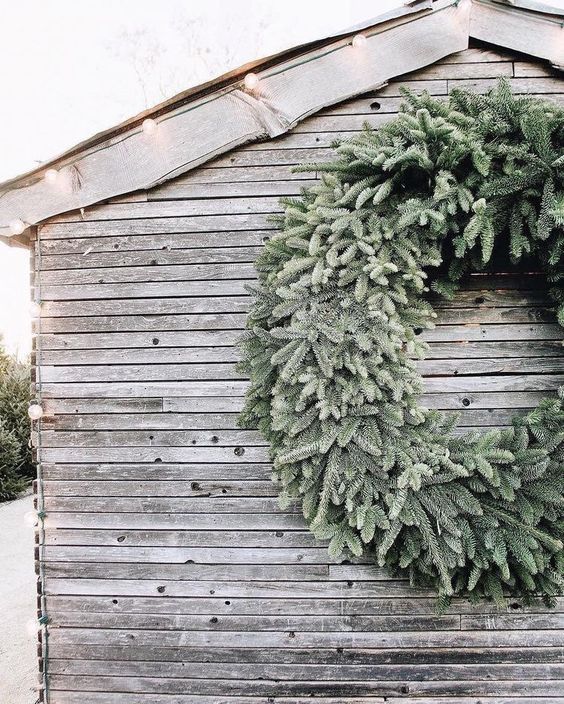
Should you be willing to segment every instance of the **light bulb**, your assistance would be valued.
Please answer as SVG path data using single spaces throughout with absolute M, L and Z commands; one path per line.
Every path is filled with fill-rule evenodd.
M 32 403 L 28 408 L 28 414 L 29 418 L 33 421 L 38 420 L 43 416 L 43 408 L 38 403 Z
M 53 168 L 48 168 L 50 169 L 47 169 L 44 175 L 45 181 L 50 184 L 55 184 L 57 181 L 59 174 L 57 170 Z
M 148 118 L 143 121 L 142 126 L 143 132 L 148 135 L 152 135 L 156 132 L 157 128 L 157 123 L 154 119 Z
M 356 48 L 360 48 L 365 46 L 367 42 L 367 37 L 363 34 L 358 34 L 353 37 L 352 44 L 352 46 Z
M 25 524 L 31 527 L 34 527 L 38 525 L 39 521 L 37 511 L 31 510 L 24 514 L 23 520 Z
M 24 222 L 20 219 L 15 219 L 10 222 L 9 226 L 13 235 L 19 235 L 23 233 L 26 227 Z
M 36 318 L 40 317 L 41 311 L 41 306 L 38 302 L 34 302 L 32 301 L 29 306 L 29 311 L 30 315 L 32 318 Z
M 244 79 L 244 84 L 246 89 L 250 90 L 254 90 L 258 86 L 259 82 L 259 78 L 256 74 L 251 72 L 246 75 Z

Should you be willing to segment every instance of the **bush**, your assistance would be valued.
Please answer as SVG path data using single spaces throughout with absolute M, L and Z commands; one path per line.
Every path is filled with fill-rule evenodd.
M 0 501 L 13 499 L 21 492 L 35 475 L 35 471 L 30 446 L 30 424 L 27 414 L 29 399 L 30 372 L 28 364 L 20 362 L 8 354 L 0 346 Z

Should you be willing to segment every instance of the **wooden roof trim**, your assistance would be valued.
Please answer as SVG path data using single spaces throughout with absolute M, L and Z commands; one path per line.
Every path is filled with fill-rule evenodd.
M 311 114 L 323 108 L 379 87 L 391 78 L 426 66 L 449 54 L 466 49 L 470 36 L 548 60 L 558 67 L 564 64 L 562 20 L 538 9 L 553 9 L 552 3 L 534 0 L 416 0 L 365 25 L 359 25 L 345 34 L 310 43 L 248 65 L 188 91 L 80 144 L 40 168 L 0 185 L 0 240 L 11 238 L 10 222 L 19 219 L 29 226 L 62 213 L 83 208 L 119 195 L 150 188 L 192 169 L 219 155 L 248 142 L 275 137 L 287 131 Z M 252 69 L 260 78 L 259 88 L 253 92 L 242 90 L 241 79 Z M 150 116 L 160 124 L 156 135 L 149 137 L 141 129 L 142 120 Z M 361 29 L 368 39 L 362 50 L 351 47 L 351 37 Z M 60 170 L 56 184 L 48 184 L 43 177 L 49 167 Z
M 246 64 L 201 84 L 192 87 L 115 125 L 92 136 L 45 162 L 38 167 L 0 183 L 0 189 L 2 190 L 25 179 L 42 176 L 49 167 L 60 165 L 64 160 L 82 153 L 105 142 L 111 137 L 116 137 L 134 128 L 140 128 L 144 119 L 149 117 L 156 119 L 171 111 L 235 84 L 240 84 L 245 75 L 249 72 L 265 71 L 286 61 L 298 58 L 314 50 L 327 46 L 344 37 L 349 37 L 353 34 L 408 15 L 430 10 L 434 0 L 408 0 L 404 5 L 351 28 L 344 32 L 300 45 Z
M 497 45 L 547 60 L 558 69 L 564 68 L 564 7 L 559 9 L 553 4 L 531 0 L 512 0 L 508 3 L 504 0 L 473 0 L 470 24 L 470 34 L 473 38 Z
M 60 213 L 76 210 L 121 194 L 147 189 L 183 173 L 223 153 L 248 142 L 280 135 L 319 109 L 376 88 L 392 77 L 423 67 L 447 55 L 467 48 L 470 0 L 439 0 L 428 10 L 420 11 L 420 2 L 384 23 L 377 23 L 364 30 L 368 42 L 358 50 L 351 46 L 351 34 L 260 69 L 253 67 L 260 79 L 259 88 L 252 93 L 242 90 L 241 79 L 249 67 L 236 74 L 237 78 L 210 93 L 199 89 L 198 97 L 160 109 L 162 114 L 150 113 L 158 123 L 156 135 L 144 135 L 138 120 L 132 128 L 126 122 L 126 129 L 114 131 L 105 138 L 72 151 L 54 163 L 5 184 L 0 191 L 0 236 L 10 236 L 10 222 L 20 219 L 27 225 L 35 224 Z M 56 184 L 48 183 L 43 177 L 46 169 L 54 165 L 60 170 Z

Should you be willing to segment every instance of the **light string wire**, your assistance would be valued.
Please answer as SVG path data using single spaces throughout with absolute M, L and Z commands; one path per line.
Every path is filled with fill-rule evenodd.
M 321 59 L 330 54 L 349 48 L 356 34 L 361 33 L 368 39 L 416 21 L 422 16 L 417 13 L 412 13 L 417 16 L 408 15 L 396 17 L 382 23 L 384 25 L 390 22 L 395 23 L 389 27 L 375 26 L 371 29 L 359 30 L 355 35 L 337 38 L 327 45 L 327 50 L 313 56 L 302 55 L 265 69 L 258 76 L 260 82 L 284 72 Z M 160 116 L 156 110 L 148 119 L 156 119 L 157 127 L 167 121 L 183 115 L 241 89 L 241 85 L 244 81 L 244 76 L 239 76 L 218 93 L 182 104 L 176 108 L 171 108 Z M 109 136 L 103 141 L 95 144 L 88 150 L 69 156 L 68 160 L 59 165 L 59 170 L 74 166 L 83 158 L 115 147 L 143 132 L 142 121 L 113 137 Z M 26 188 L 44 179 L 44 171 L 38 174 L 34 171 L 28 174 L 30 180 L 22 184 L 11 187 L 11 181 L 6 189 L 0 192 L 0 201 L 10 193 Z M 451 0 L 445 6 L 429 11 L 425 16 L 438 14 L 452 7 L 457 7 L 461 0 Z M 188 166 L 194 161 L 198 161 L 203 157 L 209 157 L 210 151 L 160 176 L 164 178 L 181 168 Z M 310 113 L 305 112 L 295 118 L 298 122 Z M 18 183 L 26 174 L 15 178 L 11 180 Z M 59 163 L 58 159 L 53 159 L 50 164 Z M 229 146 L 223 154 L 233 147 Z M 260 63 L 256 68 L 260 72 Z M 64 153 L 59 160 L 64 160 Z
M 41 418 L 36 423 L 36 441 L 37 489 L 36 493 L 37 501 L 38 529 L 38 555 L 40 591 L 40 608 L 39 623 L 42 634 L 42 658 L 43 662 L 42 675 L 42 683 L 44 694 L 44 700 L 47 704 L 49 700 L 48 663 L 49 645 L 48 620 L 45 590 L 45 499 L 41 455 Z M 39 404 L 42 405 L 41 365 L 40 361 L 41 311 L 41 286 L 40 282 L 41 262 L 41 250 L 39 236 L 39 228 L 36 226 L 34 280 L 34 301 L 38 307 L 38 313 L 35 326 L 35 396 Z

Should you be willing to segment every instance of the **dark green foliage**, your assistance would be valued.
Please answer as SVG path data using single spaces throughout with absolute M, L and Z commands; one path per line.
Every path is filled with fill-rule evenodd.
M 240 424 L 259 428 L 271 446 L 275 477 L 280 483 L 284 502 L 299 496 L 310 528 L 317 536 L 330 539 L 330 554 L 368 554 L 395 573 L 408 574 L 413 584 L 435 587 L 443 609 L 455 593 L 503 601 L 503 594 L 543 594 L 548 601 L 562 590 L 564 395 L 543 401 L 537 410 L 508 430 L 456 437 L 448 419 L 419 405 L 422 381 L 412 360 L 426 353 L 416 329 L 432 327 L 435 314 L 425 296 L 430 289 L 448 297 L 466 273 L 484 269 L 495 256 L 518 262 L 529 256 L 546 271 L 560 319 L 564 323 L 564 111 L 534 99 L 513 97 L 504 82 L 486 97 L 455 90 L 447 103 L 406 93 L 407 104 L 397 118 L 376 132 L 368 130 L 337 147 L 335 161 L 303 168 L 322 172 L 322 181 L 297 199 L 287 200 L 280 231 L 267 244 L 257 263 L 260 281 L 243 345 L 243 367 L 252 380 Z
M 27 413 L 29 402 L 29 389 L 30 383 L 29 366 L 16 360 L 5 353 L 0 346 L 0 501 L 11 499 L 24 489 L 28 482 L 35 474 L 29 443 L 30 435 L 30 423 Z

